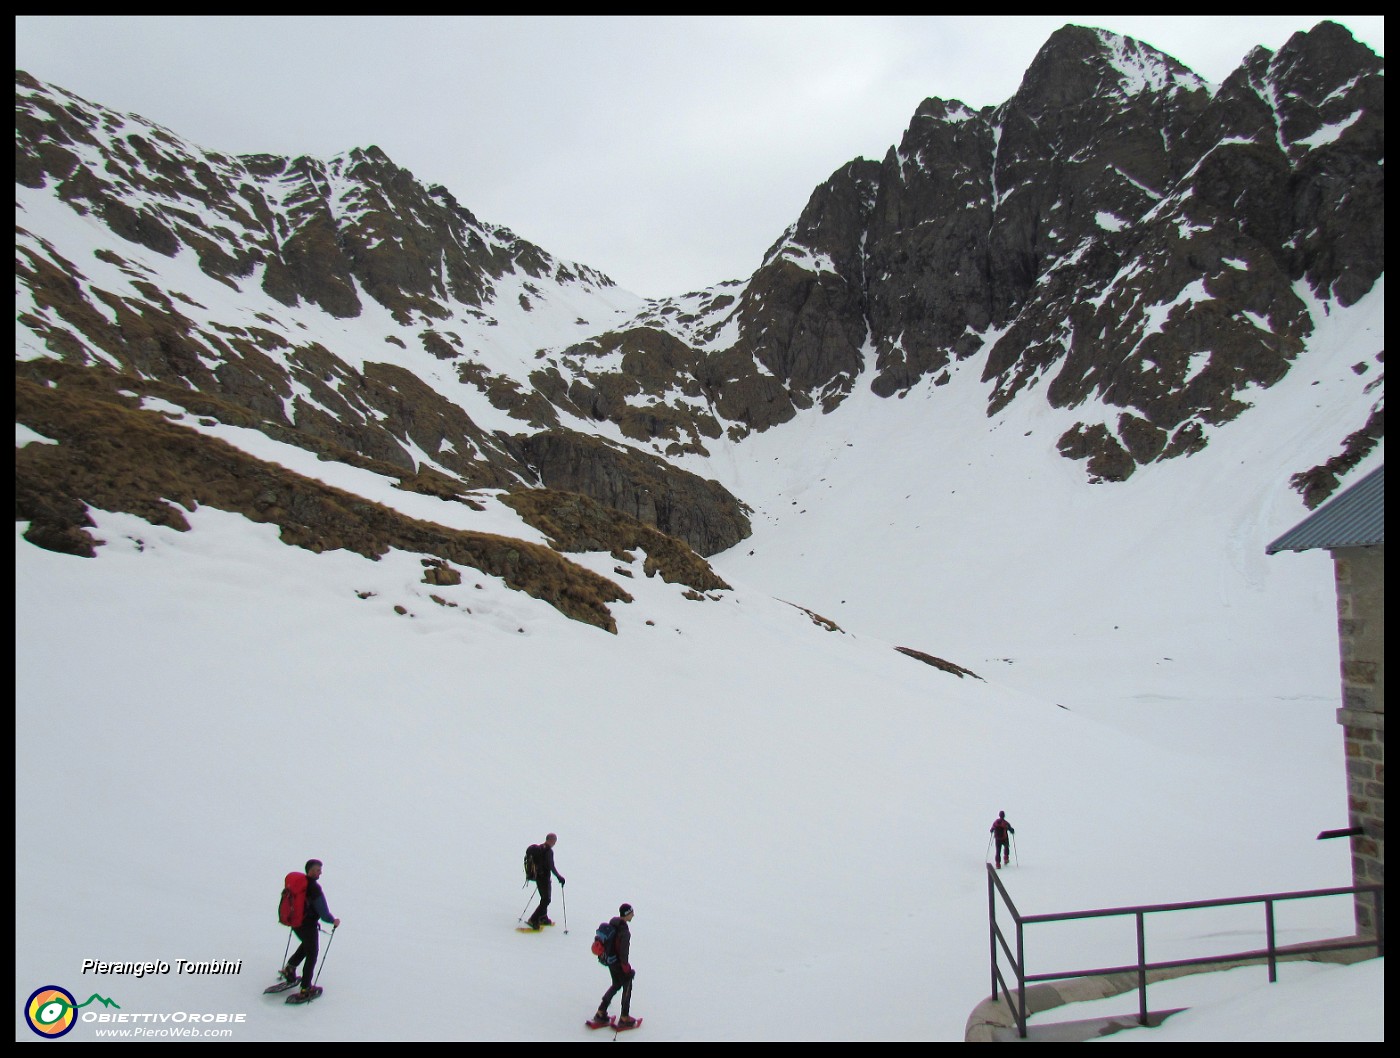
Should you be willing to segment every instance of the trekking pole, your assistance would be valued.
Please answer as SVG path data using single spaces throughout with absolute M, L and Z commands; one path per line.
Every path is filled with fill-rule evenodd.
M 518 917 L 517 921 L 520 922 L 524 921 L 525 916 L 525 912 L 529 909 L 530 905 L 534 900 L 534 895 L 532 894 L 528 900 L 527 898 L 527 903 Z
M 561 901 L 563 909 L 563 921 L 564 927 L 563 932 L 566 936 L 569 932 L 567 920 L 567 903 L 565 891 L 565 887 L 561 882 L 560 891 Z
M 986 848 L 984 852 L 984 861 L 991 850 L 992 838 L 989 833 L 989 836 Z
M 1014 837 L 1014 832 L 1011 836 L 1011 843 L 1013 852 L 1016 858 L 1016 864 L 1019 868 L 1019 852 Z
M 319 980 L 320 973 L 323 969 L 328 957 L 329 950 L 336 932 L 337 927 L 334 927 L 330 932 L 330 938 L 327 942 L 325 954 L 321 958 L 315 977 L 313 980 L 313 987 Z M 320 928 L 318 924 L 318 932 Z

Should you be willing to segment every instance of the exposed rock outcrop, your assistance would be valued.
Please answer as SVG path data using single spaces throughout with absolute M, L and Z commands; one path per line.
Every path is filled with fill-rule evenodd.
M 600 439 L 571 431 L 551 431 L 513 438 L 513 443 L 546 488 L 579 493 L 685 542 L 700 555 L 709 556 L 736 544 L 751 533 L 747 515 L 741 504 L 723 487 L 668 464 L 663 460 Z

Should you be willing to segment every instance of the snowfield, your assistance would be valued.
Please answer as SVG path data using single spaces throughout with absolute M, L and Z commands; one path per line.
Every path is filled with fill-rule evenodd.
M 754 507 L 754 536 L 712 562 L 734 589 L 696 600 L 610 555 L 575 556 L 634 595 L 614 608 L 616 636 L 578 622 L 469 568 L 458 587 L 429 587 L 418 555 L 314 554 L 279 543 L 275 528 L 203 507 L 185 534 L 96 510 L 97 559 L 45 553 L 16 537 L 16 1041 L 33 1038 L 22 1008 L 36 988 L 61 985 L 83 1006 L 72 1040 L 110 1029 L 210 1028 L 246 1040 L 605 1040 L 581 1027 L 609 981 L 588 950 L 595 924 L 634 903 L 635 1012 L 647 1021 L 634 1040 L 961 1040 L 969 1012 L 988 993 L 986 829 L 1001 809 L 1016 826 L 1017 862 L 1003 878 L 1024 914 L 1350 885 L 1347 843 L 1314 838 L 1346 822 L 1332 569 L 1325 553 L 1264 555 L 1265 545 L 1306 516 L 1286 477 L 1326 457 L 1341 434 L 1323 387 L 1343 384 L 1357 340 L 1383 335 L 1383 285 L 1350 311 L 1335 311 L 1292 373 L 1197 456 L 1147 468 L 1123 485 L 1093 485 L 1056 453 L 1049 409 L 984 419 L 975 365 L 957 379 L 970 409 L 918 388 L 901 401 L 862 397 L 715 452 L 703 467 Z M 1110 1039 L 1383 1039 L 1383 963 L 1288 967 L 1273 987 L 1261 967 L 1152 986 L 1151 1005 L 1192 1007 L 1163 1026 Z M 324 997 L 303 1010 L 262 995 L 286 953 L 274 910 L 283 875 L 316 856 L 341 930 L 322 948 Z M 1161 916 L 1148 932 L 1151 957 L 1186 957 L 1262 945 L 1262 913 Z M 1134 949 L 1131 927 L 1028 933 L 1031 971 L 1103 965 Z M 522 936 L 513 929 L 528 907 L 520 855 L 549 830 L 559 834 L 553 930 Z M 1280 910 L 1280 939 L 1290 942 L 1350 933 L 1350 901 L 1332 898 Z M 454 504 L 442 523 L 511 533 L 513 513 L 487 496 L 479 513 Z M 81 972 L 84 960 L 169 962 L 172 972 L 138 976 Z M 437 505 L 319 464 L 379 502 Z M 237 974 L 180 974 L 177 960 L 239 962 Z M 975 672 L 960 678 L 895 651 L 902 645 Z M 174 1013 L 236 1016 L 231 1022 L 161 1019 Z M 1351 482 L 1383 461 L 1382 449 L 1353 471 Z

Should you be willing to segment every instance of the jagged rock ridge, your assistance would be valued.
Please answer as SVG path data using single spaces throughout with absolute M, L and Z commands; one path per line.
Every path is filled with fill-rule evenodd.
M 1377 219 L 1383 215 L 1383 64 L 1339 26 L 1326 22 L 1272 54 L 1261 47 L 1216 93 L 1181 64 L 1145 45 L 1104 31 L 1069 26 L 1051 36 L 1011 101 L 977 113 L 955 101 L 925 100 L 901 142 L 879 165 L 853 163 L 818 190 L 783 245 L 751 282 L 747 298 L 849 306 L 844 313 L 823 312 L 824 328 L 806 327 L 766 366 L 801 389 L 849 390 L 863 339 L 875 355 L 874 391 L 891 396 L 982 351 L 991 414 L 1044 379 L 1046 400 L 1060 408 L 1085 404 L 1122 409 L 1115 428 L 1089 423 L 1065 436 L 1062 448 L 1072 457 L 1091 456 L 1091 474 L 1122 478 L 1140 464 L 1189 452 L 1202 443 L 1203 427 L 1232 419 L 1246 407 L 1240 391 L 1278 381 L 1313 326 L 1298 281 L 1320 299 L 1349 305 L 1368 291 L 1385 268 Z M 845 322 L 847 341 L 832 340 Z M 802 257 L 817 267 L 791 268 Z
M 504 229 L 481 224 L 443 188 L 426 189 L 372 146 L 332 160 L 227 157 L 203 151 L 150 123 L 112 113 L 21 74 L 17 76 L 17 185 L 47 193 L 115 235 L 88 263 L 71 262 L 39 231 L 20 226 L 16 276 L 33 298 L 19 320 L 33 332 L 41 357 L 21 349 L 22 371 L 43 375 L 42 360 L 50 357 L 105 370 L 220 420 L 257 428 L 335 458 L 369 458 L 411 478 L 428 465 L 465 489 L 549 485 L 564 479 L 568 487 L 653 516 L 652 523 L 708 555 L 747 536 L 747 517 L 734 497 L 669 464 L 652 465 L 635 488 L 617 474 L 617 465 L 642 458 L 605 443 L 573 446 L 596 457 L 592 466 L 550 461 L 554 448 L 537 444 L 528 466 L 521 462 L 522 445 L 507 430 L 482 428 L 463 407 L 462 392 L 480 393 L 505 422 L 563 433 L 557 409 L 525 384 L 487 366 L 504 311 L 524 318 L 552 294 L 606 319 L 637 303 L 594 269 L 559 261 Z M 358 356 L 305 335 L 306 325 L 278 313 L 279 307 L 313 310 L 360 325 L 373 354 Z M 176 263 L 191 254 L 201 274 L 244 298 L 233 313 L 209 308 L 160 259 Z M 589 324 L 575 316 L 570 332 Z
M 595 269 L 560 261 L 506 229 L 481 222 L 443 187 L 426 187 L 372 146 L 326 160 L 220 154 L 16 73 L 18 378 L 46 386 L 72 386 L 78 368 L 116 394 L 150 397 L 395 477 L 403 487 L 466 500 L 473 489 L 563 489 L 586 496 L 710 555 L 750 532 L 742 501 L 669 460 L 785 423 L 805 408 L 835 409 L 861 384 L 886 397 L 972 369 L 985 381 L 989 416 L 1020 399 L 1083 412 L 1057 443 L 1065 457 L 1085 460 L 1090 480 L 1120 480 L 1153 461 L 1191 454 L 1288 371 L 1314 325 L 1314 313 L 1361 299 L 1383 273 L 1384 63 L 1336 24 L 1324 23 L 1273 53 L 1259 48 L 1218 88 L 1150 46 L 1104 31 L 1069 25 L 1049 38 L 1010 101 L 976 111 L 954 100 L 926 99 L 883 161 L 853 160 L 822 184 L 748 279 L 653 302 L 625 293 Z M 1339 426 L 1338 452 L 1325 466 L 1299 469 L 1297 485 L 1314 503 L 1384 432 L 1379 395 L 1366 422 Z

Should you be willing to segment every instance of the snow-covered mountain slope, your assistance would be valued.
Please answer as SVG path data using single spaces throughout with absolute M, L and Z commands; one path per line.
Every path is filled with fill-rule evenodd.
M 1333 694 L 1337 673 L 1330 559 L 1318 553 L 1265 557 L 1265 545 L 1308 513 L 1287 483 L 1289 468 L 1325 459 L 1342 414 L 1363 420 L 1382 391 L 1374 373 L 1353 366 L 1353 351 L 1384 345 L 1384 283 L 1353 308 L 1332 308 L 1306 351 L 1255 414 L 1211 428 L 1205 448 L 1191 459 L 1168 462 L 1126 482 L 1085 487 L 1055 449 L 1055 439 L 1078 410 L 1017 401 L 988 420 L 981 410 L 988 387 L 969 360 L 942 389 L 926 382 L 895 402 L 857 395 L 829 415 L 810 411 L 784 429 L 746 440 L 736 453 L 687 464 L 755 504 L 754 535 L 713 560 L 726 578 L 760 583 L 780 597 L 797 598 L 838 622 L 933 652 L 1074 708 L 1103 700 L 1214 700 L 1226 686 L 1246 686 L 1281 696 Z M 1380 448 L 1353 472 L 1358 477 L 1384 459 Z
M 380 559 L 286 547 L 269 527 L 203 507 L 184 534 L 125 515 L 94 514 L 106 546 L 95 561 L 41 550 L 17 537 L 17 1001 L 46 982 L 115 999 L 127 1013 L 242 1013 L 234 1039 L 575 1039 L 607 980 L 587 950 L 592 927 L 625 900 L 634 903 L 635 1010 L 653 1039 L 955 1039 L 987 987 L 984 858 L 988 822 L 1003 808 L 1015 823 L 1019 863 L 1005 879 L 1027 912 L 1344 884 L 1346 849 L 1312 839 L 1346 811 L 1334 697 L 1270 696 L 1243 679 L 1218 689 L 1230 707 L 1213 716 L 1192 699 L 1167 738 L 1154 725 L 1105 723 L 1009 685 L 998 671 L 958 676 L 892 650 L 893 644 L 850 624 L 842 630 L 742 582 L 713 600 L 638 574 L 611 636 L 486 578 L 426 587 L 419 555 L 391 551 Z M 326 861 L 329 904 L 344 923 L 324 955 L 325 999 L 303 1012 L 258 995 L 285 954 L 271 908 L 282 875 L 313 855 Z M 524 937 L 511 930 L 528 901 L 517 872 L 521 850 L 549 829 L 560 834 L 553 931 Z M 1259 921 L 1180 918 L 1152 926 L 1152 951 L 1195 953 L 1246 943 Z M 1101 965 L 1132 938 L 1090 933 L 1033 937 L 1035 966 Z M 241 960 L 241 972 L 224 976 L 82 974 L 84 960 Z M 1350 905 L 1336 901 L 1291 910 L 1279 926 L 1290 941 L 1346 932 Z M 429 985 L 439 997 L 403 1020 L 404 993 Z M 1144 599 L 1121 623 L 1146 627 L 1154 608 Z M 605 573 L 620 563 L 605 552 L 579 560 Z M 32 914 L 58 892 L 68 913 Z

